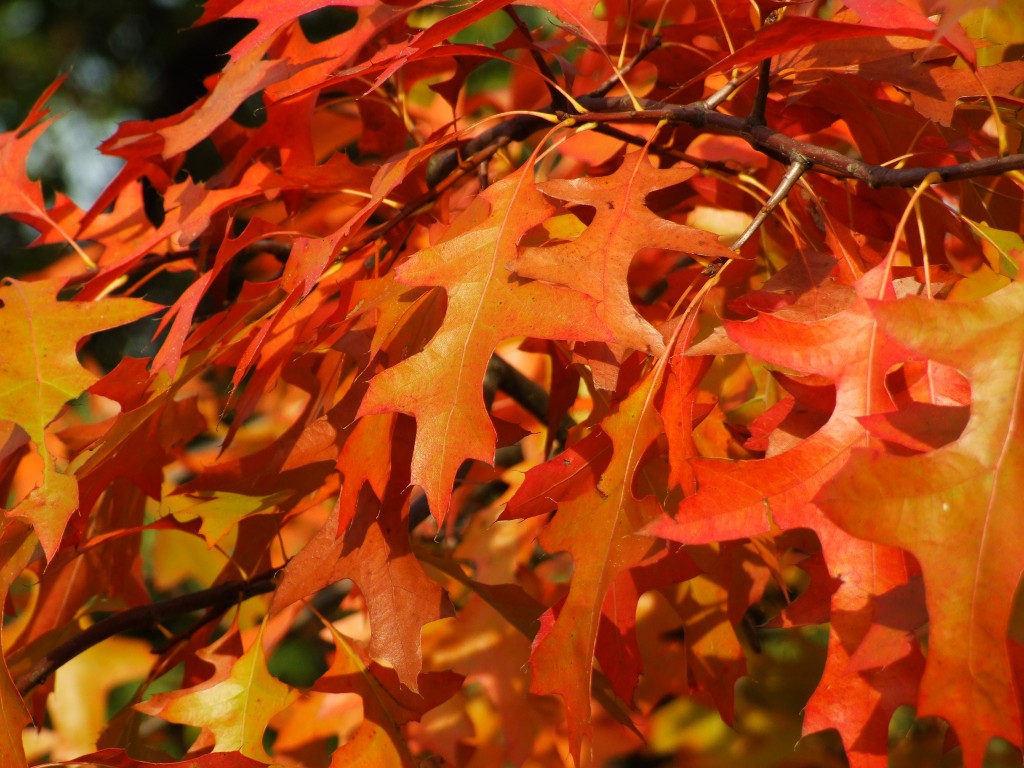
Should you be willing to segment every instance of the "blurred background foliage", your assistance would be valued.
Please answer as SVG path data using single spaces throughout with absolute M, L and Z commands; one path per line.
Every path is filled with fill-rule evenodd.
M 43 180 L 45 190 L 62 189 L 80 206 L 88 208 L 120 167 L 120 160 L 103 156 L 96 148 L 123 120 L 160 118 L 178 112 L 204 94 L 203 79 L 221 69 L 224 54 L 253 24 L 247 20 L 221 21 L 207 26 L 190 28 L 202 11 L 202 0 L 0 0 L 0 132 L 14 130 L 40 95 L 60 75 L 68 76 L 48 105 L 56 117 L 29 156 L 29 175 Z M 23 250 L 36 236 L 34 229 L 0 216 L 0 256 L 4 261 L 1 274 L 16 275 L 24 271 L 26 261 L 36 261 L 40 255 L 30 256 Z
M 242 21 L 240 30 L 225 22 L 189 30 L 202 11 L 200 0 L 8 0 L 0 3 L 0 131 L 15 129 L 43 90 L 63 73 L 68 77 L 49 105 L 60 118 L 47 132 L 30 158 L 30 172 L 69 193 L 81 206 L 90 204 L 118 167 L 118 160 L 101 156 L 95 147 L 125 119 L 151 119 L 175 113 L 203 94 L 202 79 L 220 69 L 220 55 L 250 26 Z

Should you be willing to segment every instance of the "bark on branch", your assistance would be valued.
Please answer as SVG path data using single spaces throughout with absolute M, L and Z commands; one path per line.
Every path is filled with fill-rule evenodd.
M 15 680 L 16 687 L 23 696 L 43 682 L 60 667 L 85 651 L 110 637 L 127 632 L 151 629 L 170 619 L 204 609 L 225 609 L 248 598 L 275 590 L 277 570 L 262 573 L 247 580 L 229 582 L 192 593 L 128 609 L 100 621 L 50 651 L 35 663 L 32 668 L 21 674 Z
M 915 187 L 930 175 L 938 174 L 940 184 L 1024 169 L 1024 153 L 932 167 L 893 169 L 870 164 L 837 151 L 795 139 L 766 126 L 753 123 L 748 119 L 708 110 L 702 104 L 673 105 L 647 100 L 639 100 L 644 109 L 636 111 L 629 99 L 581 97 L 578 102 L 590 111 L 580 114 L 559 113 L 558 117 L 582 123 L 633 122 L 659 122 L 663 120 L 673 124 L 686 124 L 712 133 L 739 136 L 748 142 L 752 148 L 789 165 L 795 162 L 807 162 L 813 169 L 841 178 L 855 179 L 866 183 L 871 187 Z
M 719 113 L 702 102 L 685 105 L 674 105 L 651 100 L 639 99 L 642 110 L 636 110 L 628 97 L 607 97 L 587 95 L 576 99 L 588 112 L 576 113 L 555 110 L 548 112 L 562 120 L 603 125 L 613 123 L 657 122 L 664 120 L 672 124 L 685 124 L 710 133 L 739 136 L 748 142 L 752 148 L 789 166 L 796 162 L 806 163 L 813 170 L 837 177 L 861 181 L 872 187 L 914 187 L 935 173 L 941 184 L 1024 169 L 1024 154 L 1013 154 L 940 166 L 895 169 L 871 164 L 825 147 L 796 139 L 757 122 L 748 118 Z M 514 117 L 478 135 L 460 148 L 436 155 L 428 166 L 427 183 L 435 186 L 460 165 L 459 158 L 476 155 L 491 147 L 501 148 L 515 141 L 522 141 L 538 130 L 550 126 L 550 122 L 539 116 L 524 115 Z

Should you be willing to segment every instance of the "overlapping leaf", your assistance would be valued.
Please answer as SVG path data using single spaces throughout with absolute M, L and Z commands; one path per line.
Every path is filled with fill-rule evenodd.
M 605 177 L 550 181 L 538 186 L 544 194 L 572 203 L 595 207 L 595 219 L 580 236 L 569 242 L 544 248 L 526 248 L 516 263 L 515 272 L 525 277 L 552 280 L 586 293 L 599 300 L 598 314 L 622 346 L 659 355 L 665 349 L 660 335 L 636 310 L 630 301 L 627 274 L 633 257 L 643 248 L 655 248 L 698 255 L 709 261 L 735 255 L 708 232 L 672 222 L 655 214 L 646 204 L 647 194 L 687 181 L 697 169 L 681 167 L 657 171 L 651 165 L 646 152 L 637 151 L 627 155 L 615 173 Z
M 43 484 L 14 511 L 30 520 L 48 557 L 55 553 L 68 520 L 78 506 L 78 487 L 74 478 L 60 471 L 54 459 L 45 449 L 44 430 L 65 403 L 77 397 L 97 379 L 77 361 L 75 352 L 79 339 L 88 334 L 134 321 L 155 311 L 158 307 L 138 299 L 111 299 L 99 305 L 56 301 L 62 283 L 7 281 L 0 289 L 0 417 L 15 422 L 23 428 L 44 456 Z
M 859 537 L 910 550 L 919 560 L 924 574 L 930 624 L 928 657 L 921 685 L 919 713 L 939 715 L 949 720 L 962 744 L 967 766 L 980 766 L 989 737 L 1000 736 L 1016 743 L 1022 738 L 1019 698 L 1007 694 L 1019 686 L 1018 665 L 1007 637 L 1014 593 L 1024 571 L 1024 564 L 1017 541 L 1024 474 L 1024 445 L 1021 441 L 1024 381 L 1024 287 L 1016 282 L 983 299 L 965 303 L 938 302 L 912 298 L 872 306 L 878 327 L 915 353 L 963 370 L 972 384 L 972 413 L 963 434 L 954 442 L 921 456 L 903 457 L 858 450 L 831 484 L 819 493 L 816 502 L 839 524 Z
M 215 752 L 238 752 L 245 757 L 267 762 L 271 762 L 263 747 L 263 735 L 271 718 L 286 707 L 294 697 L 294 691 L 268 673 L 263 646 L 262 628 L 248 650 L 239 658 L 223 657 L 214 660 L 219 673 L 206 682 L 185 691 L 159 694 L 137 708 L 170 721 L 205 728 L 213 734 Z
M 583 341 L 606 341 L 610 336 L 596 313 L 596 302 L 586 294 L 539 280 L 524 281 L 516 277 L 517 245 L 523 234 L 543 221 L 551 211 L 534 187 L 529 168 L 511 175 L 488 188 L 454 226 L 453 236 L 436 245 L 421 251 L 396 269 L 399 280 L 409 285 L 443 287 L 448 297 L 444 322 L 424 350 L 376 375 L 371 381 L 359 415 L 399 411 L 415 416 L 417 425 L 411 480 L 425 490 L 433 514 L 441 521 L 447 515 L 455 473 L 467 458 L 492 463 L 496 436 L 483 402 L 482 385 L 491 353 L 501 341 L 516 336 Z M 557 305 L 558 313 L 545 311 Z

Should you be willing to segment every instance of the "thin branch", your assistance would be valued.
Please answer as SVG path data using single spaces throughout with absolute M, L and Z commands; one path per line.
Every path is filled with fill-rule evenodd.
M 551 68 L 537 49 L 531 32 L 512 6 L 506 6 L 503 10 L 517 28 L 529 43 L 528 50 L 544 80 L 551 97 L 551 104 L 564 108 L 569 105 L 565 95 L 556 87 L 557 79 Z
M 785 198 L 809 167 L 809 163 L 803 160 L 798 160 L 791 163 L 786 173 L 773 193 L 745 229 L 730 247 L 735 251 L 742 247 L 760 227 L 768 216 Z M 640 298 L 646 304 L 652 304 L 669 288 L 668 279 L 663 277 L 654 283 Z M 701 273 L 707 276 L 714 276 L 729 259 L 723 257 L 719 257 L 706 266 Z M 671 273 L 695 263 L 692 257 L 684 256 L 677 261 L 669 271 Z
M 687 124 L 710 133 L 739 136 L 760 152 L 789 164 L 798 160 L 807 161 L 813 169 L 840 178 L 855 179 L 866 183 L 871 187 L 915 187 L 933 173 L 939 177 L 935 183 L 945 183 L 1024 169 L 1024 153 L 935 167 L 892 169 L 867 163 L 834 150 L 798 140 L 764 126 L 751 125 L 747 119 L 706 110 L 701 104 L 671 105 L 660 102 L 641 100 L 644 110 L 634 110 L 629 100 L 621 98 L 603 99 L 582 96 L 578 101 L 590 111 L 582 114 L 557 114 L 558 117 L 579 122 L 659 122 L 664 120 L 676 124 Z
M 151 629 L 170 619 L 203 609 L 220 607 L 225 608 L 254 596 L 272 591 L 276 588 L 276 576 L 279 571 L 275 569 L 242 581 L 234 581 L 185 595 L 125 610 L 100 621 L 48 652 L 29 669 L 15 680 L 16 687 L 23 696 L 43 682 L 64 664 L 106 639 L 125 632 Z
M 632 71 L 642 61 L 661 46 L 662 40 L 660 34 L 655 34 L 645 42 L 628 63 L 621 69 L 608 78 L 599 86 L 585 95 L 595 97 L 601 97 L 607 95 L 615 86 L 620 84 L 623 77 Z
M 702 106 L 707 110 L 711 111 L 715 110 L 731 96 L 736 90 L 754 77 L 758 70 L 751 69 L 733 78 L 717 91 L 707 98 L 697 104 Z
M 769 93 L 771 66 L 771 58 L 760 61 L 758 84 L 754 99 L 754 103 L 748 118 L 748 123 L 753 126 L 763 126 L 767 124 L 766 119 L 766 112 L 767 100 Z
M 460 146 L 436 154 L 429 160 L 426 172 L 426 183 L 432 188 L 438 185 L 458 168 L 482 163 L 497 151 L 513 142 L 524 140 L 537 131 L 550 126 L 549 120 L 533 115 L 518 115 L 487 130 Z M 622 76 L 628 73 L 642 60 L 661 45 L 661 37 L 655 34 L 621 70 L 585 96 L 596 98 L 602 97 L 618 84 Z M 550 104 L 538 111 L 552 114 L 560 112 Z
M 771 213 L 787 196 L 810 165 L 806 160 L 798 159 L 792 162 L 775 190 L 755 216 L 749 225 L 731 246 L 731 250 L 738 250 L 743 246 Z
M 432 188 L 438 186 L 455 170 L 471 164 L 474 166 L 488 159 L 497 151 L 515 141 L 523 141 L 535 132 L 551 125 L 550 121 L 534 115 L 518 115 L 480 134 L 459 147 L 440 152 L 432 156 L 427 164 L 426 177 L 427 185 Z
M 629 133 L 613 126 L 605 124 L 599 124 L 592 129 L 596 132 L 605 135 L 631 145 L 647 148 L 649 154 L 668 158 L 688 163 L 698 168 L 714 170 L 727 175 L 737 175 L 737 170 L 721 161 L 709 160 L 697 157 L 673 148 L 650 142 L 647 138 Z
M 788 195 L 810 165 L 806 160 L 799 159 L 792 162 L 777 187 L 755 216 L 750 223 L 731 246 L 732 250 L 737 251 L 749 240 L 773 211 Z M 714 276 L 728 260 L 724 257 L 719 257 L 706 267 L 701 273 L 710 276 Z

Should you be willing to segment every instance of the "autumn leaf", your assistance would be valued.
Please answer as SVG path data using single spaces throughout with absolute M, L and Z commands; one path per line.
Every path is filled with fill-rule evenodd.
M 97 379 L 78 362 L 75 346 L 83 336 L 131 322 L 154 312 L 158 306 L 136 299 L 111 299 L 97 305 L 57 300 L 62 281 L 42 281 L 30 283 L 8 280 L 0 287 L 0 415 L 0 419 L 13 421 L 23 428 L 44 456 L 44 483 L 13 512 L 31 521 L 48 558 L 54 556 L 68 520 L 78 506 L 78 488 L 74 478 L 63 473 L 45 447 L 44 431 L 65 403 L 77 397 Z
M 614 174 L 605 177 L 547 181 L 538 187 L 545 195 L 576 204 L 595 208 L 595 218 L 580 236 L 569 242 L 543 248 L 525 248 L 516 263 L 515 272 L 524 277 L 553 281 L 591 295 L 599 301 L 598 315 L 613 333 L 618 344 L 652 354 L 660 354 L 664 348 L 660 333 L 636 311 L 630 300 L 627 276 L 632 258 L 643 248 L 654 248 L 696 254 L 708 261 L 736 256 L 711 233 L 676 223 L 655 214 L 645 203 L 650 193 L 687 181 L 697 172 L 695 168 L 680 167 L 656 171 L 643 150 L 627 154 Z
M 637 532 L 660 513 L 661 507 L 651 495 L 637 499 L 632 488 L 642 455 L 661 428 L 652 404 L 659 375 L 648 374 L 613 414 L 603 421 L 601 429 L 576 446 L 576 453 L 585 460 L 583 472 L 571 458 L 558 457 L 532 471 L 550 487 L 549 499 L 558 505 L 558 512 L 539 539 L 548 552 L 567 551 L 573 556 L 573 578 L 567 598 L 544 616 L 531 653 L 531 693 L 558 695 L 565 704 L 573 753 L 579 756 L 584 737 L 589 733 L 592 668 L 606 594 L 619 574 L 641 564 L 655 544 Z M 584 493 L 587 476 L 600 477 L 597 497 Z
M 389 415 L 363 417 L 347 440 L 340 461 L 346 475 L 338 505 L 321 529 L 287 566 L 275 596 L 272 610 L 279 610 L 300 598 L 348 577 L 365 593 L 371 630 L 370 657 L 392 666 L 402 684 L 415 692 L 422 669 L 420 634 L 424 625 L 452 614 L 451 604 L 445 592 L 424 572 L 412 550 L 409 539 L 407 469 L 412 442 L 411 426 L 406 418 Z M 377 459 L 369 468 L 345 460 L 347 456 L 373 456 Z M 385 452 L 394 432 L 397 436 L 395 457 L 367 449 L 370 444 Z
M 510 175 L 487 189 L 453 226 L 459 234 L 421 251 L 397 268 L 397 279 L 409 285 L 444 287 L 449 300 L 444 322 L 424 350 L 376 375 L 371 381 L 358 415 L 400 411 L 416 417 L 417 431 L 410 479 L 425 490 L 433 514 L 442 521 L 449 510 L 452 484 L 457 470 L 467 458 L 493 463 L 496 435 L 483 403 L 482 384 L 491 353 L 502 340 L 517 336 L 584 341 L 608 339 L 608 333 L 596 313 L 594 300 L 582 293 L 538 280 L 524 282 L 516 277 L 517 243 L 524 233 L 544 220 L 550 209 L 540 198 L 528 170 Z M 557 314 L 543 311 L 558 306 Z
M 27 764 L 22 738 L 22 731 L 31 721 L 31 717 L 13 681 L 5 658 L 0 657 L 0 752 L 13 768 L 25 768 Z M 35 546 L 28 526 L 17 520 L 0 522 L 0 594 L 6 602 L 10 587 L 29 561 Z M 0 626 L 0 638 L 4 632 Z
M 462 677 L 453 673 L 423 674 L 417 687 L 424 693 L 416 694 L 400 686 L 392 671 L 371 664 L 356 647 L 332 626 L 331 633 L 335 649 L 335 657 L 330 669 L 317 683 L 316 690 L 335 692 L 350 692 L 358 694 L 363 699 L 363 723 L 351 739 L 334 752 L 331 766 L 415 766 L 414 758 L 400 730 L 402 725 L 419 716 L 454 693 L 461 686 Z
M 931 301 L 910 297 L 897 302 L 873 304 L 872 311 L 880 328 L 916 354 L 963 370 L 972 385 L 971 415 L 962 435 L 955 442 L 916 457 L 882 455 L 863 449 L 855 451 L 844 468 L 816 497 L 816 503 L 834 520 L 856 536 L 909 550 L 919 561 L 924 574 L 929 622 L 929 650 L 921 685 L 918 715 L 938 715 L 950 721 L 963 747 L 966 766 L 980 766 L 989 738 L 997 735 L 1018 743 L 1021 737 L 1021 712 L 1015 698 L 1005 695 L 1015 679 L 1014 662 L 1007 637 L 1014 589 L 1024 571 L 1017 540 L 1024 454 L 1020 440 L 1024 346 L 1024 286 L 1014 283 L 981 300 L 963 303 Z M 999 583 L 1004 589 L 986 588 Z
M 28 179 L 26 165 L 31 150 L 41 135 L 48 127 L 51 119 L 45 105 L 64 81 L 62 77 L 54 81 L 40 96 L 18 128 L 0 135 L 0 214 L 5 214 L 34 227 L 43 235 L 53 232 L 74 249 L 87 266 L 93 266 L 91 260 L 47 209 L 40 184 Z M 71 203 L 60 194 L 55 202 L 55 206 Z
M 740 461 L 693 458 L 688 461 L 696 480 L 697 492 L 683 499 L 674 517 L 665 516 L 647 526 L 646 530 L 674 541 L 694 544 L 766 533 L 772 524 L 787 528 L 810 527 L 818 533 L 830 573 L 846 582 L 832 598 L 833 622 L 831 628 L 832 665 L 826 671 L 827 677 L 808 705 L 807 727 L 832 727 L 837 723 L 835 712 L 844 709 L 848 715 L 837 722 L 847 747 L 868 754 L 885 754 L 887 729 L 877 727 L 866 733 L 869 724 L 888 721 L 888 716 L 901 702 L 898 694 L 879 695 L 876 690 L 886 685 L 872 685 L 860 675 L 847 675 L 839 650 L 858 647 L 873 619 L 873 597 L 906 582 L 906 571 L 900 554 L 856 541 L 829 523 L 814 504 L 815 494 L 833 478 L 855 447 L 866 444 L 867 434 L 858 416 L 891 410 L 892 402 L 881 375 L 905 353 L 902 348 L 878 329 L 867 300 L 887 291 L 882 268 L 877 268 L 863 277 L 852 290 L 826 282 L 797 298 L 770 290 L 748 297 L 753 306 L 766 306 L 752 321 L 725 323 L 731 339 L 749 352 L 777 365 L 817 375 L 836 384 L 835 407 L 825 424 L 792 447 L 763 459 Z M 908 685 L 894 674 L 887 684 L 905 693 Z M 782 287 L 795 277 L 791 271 L 766 288 Z M 849 708 L 851 699 L 864 704 L 855 717 Z M 884 699 L 888 712 L 876 713 L 875 706 Z
M 215 741 L 214 752 L 238 752 L 250 759 L 271 762 L 263 747 L 263 735 L 271 718 L 286 707 L 295 697 L 294 691 L 268 673 L 263 648 L 263 626 L 244 655 L 221 665 L 227 673 L 223 676 L 217 675 L 196 687 L 182 691 L 158 694 L 135 708 L 169 721 L 203 728 L 212 732 Z
M 700 543 L 755 535 L 768 531 L 772 521 L 786 527 L 802 525 L 813 494 L 841 467 L 843 456 L 866 437 L 857 417 L 870 412 L 890 410 L 891 401 L 884 388 L 881 373 L 900 359 L 901 348 L 877 333 L 865 298 L 877 295 L 883 275 L 879 269 L 864 277 L 855 290 L 826 283 L 821 290 L 810 291 L 798 301 L 774 311 L 762 311 L 752 320 L 726 322 L 728 335 L 745 350 L 778 365 L 822 376 L 836 383 L 836 406 L 826 424 L 792 449 L 760 460 L 737 461 L 697 458 L 688 461 L 696 477 L 697 492 L 683 499 L 674 518 L 664 517 L 647 530 L 683 543 Z

